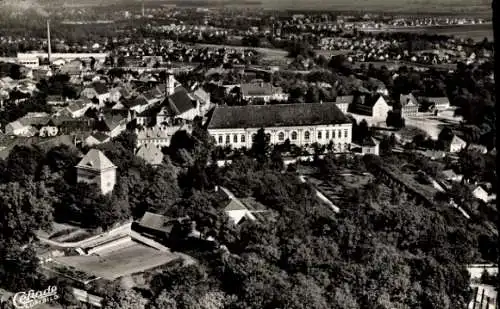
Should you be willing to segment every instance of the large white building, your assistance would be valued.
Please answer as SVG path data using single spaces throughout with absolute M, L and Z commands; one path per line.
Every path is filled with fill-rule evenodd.
M 217 145 L 222 146 L 229 145 L 234 148 L 251 147 L 253 139 L 260 128 L 264 129 L 270 140 L 271 144 L 282 144 L 288 139 L 290 143 L 300 146 L 310 145 L 316 143 L 327 146 L 331 141 L 336 152 L 348 151 L 352 140 L 352 123 L 339 109 L 335 104 L 311 103 L 300 104 L 255 105 L 239 106 L 218 106 L 214 111 L 207 130 L 215 140 Z
M 106 57 L 110 54 L 106 53 L 51 53 L 50 57 L 51 61 L 57 60 L 58 62 L 63 61 L 66 63 L 77 59 L 85 61 L 90 61 L 91 57 L 95 59 L 97 63 L 104 64 Z M 29 53 L 17 53 L 17 63 L 24 66 L 34 69 L 40 67 L 40 59 L 48 59 L 49 56 L 47 52 L 33 52 Z

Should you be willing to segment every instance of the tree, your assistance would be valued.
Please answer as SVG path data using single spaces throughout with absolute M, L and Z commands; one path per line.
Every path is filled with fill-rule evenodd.
M 262 128 L 257 131 L 257 132 L 253 141 L 252 140 L 252 145 L 251 150 L 253 155 L 259 162 L 263 163 L 267 161 L 268 156 L 270 149 L 270 141 L 263 128 Z
M 320 95 L 319 90 L 317 87 L 313 86 L 311 86 L 308 90 L 305 97 L 305 101 L 311 103 L 316 103 L 320 101 Z
M 387 115 L 386 122 L 387 126 L 394 127 L 399 129 L 404 127 L 405 126 L 405 122 L 403 118 L 402 117 L 400 112 L 397 112 L 389 111 Z
M 42 277 L 38 271 L 39 263 L 35 249 L 30 245 L 21 250 L 20 244 L 12 240 L 2 240 L 0 242 L 0 275 L 2 279 L 0 282 L 0 286 L 8 290 L 21 291 L 39 288 Z
M 10 181 L 26 181 L 33 178 L 36 175 L 42 161 L 43 161 L 43 155 L 42 151 L 38 147 L 24 146 L 15 146 L 12 150 L 7 159 L 6 165 L 6 169 L 4 174 L 6 178 Z
M 33 183 L 29 184 L 29 189 L 23 187 L 18 183 L 13 182 L 0 185 L 0 195 L 2 198 L 0 201 L 0 210 L 3 214 L 0 220 L 0 239 L 3 239 L 23 244 L 28 242 L 34 238 L 34 233 L 40 229 L 49 230 L 52 222 L 52 210 L 50 197 L 44 196 L 42 192 L 38 190 Z
M 150 303 L 149 309 L 176 309 L 178 308 L 177 303 L 167 290 L 163 290 L 154 300 L 152 303 Z
M 273 149 L 270 160 L 271 166 L 273 169 L 280 170 L 280 171 L 284 169 L 285 166 L 284 163 L 281 153 L 277 148 Z
M 467 181 L 473 183 L 479 180 L 482 174 L 485 169 L 486 164 L 484 155 L 478 152 L 469 150 L 462 150 L 459 154 L 459 169 L 463 175 L 463 182 Z
M 122 56 L 120 56 L 117 60 L 117 66 L 120 67 L 126 67 L 127 65 L 125 58 Z
M 109 295 L 105 295 L 103 302 L 103 308 L 116 309 L 144 309 L 148 301 L 133 289 L 126 290 L 121 288 L 122 287 L 117 286 Z

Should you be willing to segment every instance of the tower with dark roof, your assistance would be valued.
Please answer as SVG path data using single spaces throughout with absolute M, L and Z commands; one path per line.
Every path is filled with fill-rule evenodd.
M 95 149 L 91 149 L 76 166 L 77 172 L 77 182 L 82 182 L 92 184 L 97 184 L 103 195 L 110 193 L 113 189 L 116 183 L 116 171 L 117 167 L 100 151 Z

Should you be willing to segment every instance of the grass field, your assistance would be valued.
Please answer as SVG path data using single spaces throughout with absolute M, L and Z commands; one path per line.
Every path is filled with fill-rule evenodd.
M 120 249 L 109 252 L 103 256 L 69 256 L 59 257 L 55 259 L 56 262 L 67 266 L 71 266 L 81 271 L 110 280 L 114 280 L 120 277 L 140 272 L 166 264 L 175 260 L 179 259 L 179 256 L 173 253 L 165 253 L 131 240 L 129 244 L 121 245 Z
M 427 133 L 431 138 L 436 139 L 441 131 L 445 126 L 452 127 L 457 126 L 462 118 L 453 116 L 453 111 L 444 111 L 440 116 L 436 116 L 417 118 L 409 117 L 405 118 L 405 122 L 406 126 L 419 128 Z

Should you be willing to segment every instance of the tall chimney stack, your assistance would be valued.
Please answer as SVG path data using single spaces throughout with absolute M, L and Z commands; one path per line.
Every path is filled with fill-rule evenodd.
M 50 66 L 51 60 L 51 45 L 50 28 L 50 22 L 51 21 L 47 20 L 47 36 L 48 54 L 48 60 Z
M 145 11 L 144 0 L 142 0 L 142 17 L 145 17 Z

